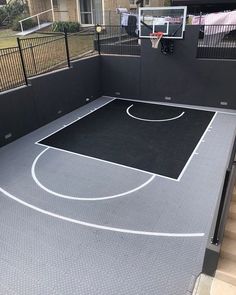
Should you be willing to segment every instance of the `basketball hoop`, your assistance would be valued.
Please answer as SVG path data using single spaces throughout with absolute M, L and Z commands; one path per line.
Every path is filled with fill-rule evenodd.
M 150 39 L 152 44 L 152 48 L 153 48 L 157 49 L 160 41 L 161 41 L 162 38 L 164 34 L 163 32 L 155 32 L 150 34 Z

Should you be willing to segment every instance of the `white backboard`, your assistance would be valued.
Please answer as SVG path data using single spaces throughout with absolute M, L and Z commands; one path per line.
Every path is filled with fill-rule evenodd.
M 139 8 L 139 36 L 142 40 L 142 38 L 150 38 L 150 34 L 156 32 L 164 32 L 163 38 L 170 39 L 184 39 L 184 33 L 186 25 L 187 10 L 187 6 L 175 6 L 173 7 L 149 7 Z

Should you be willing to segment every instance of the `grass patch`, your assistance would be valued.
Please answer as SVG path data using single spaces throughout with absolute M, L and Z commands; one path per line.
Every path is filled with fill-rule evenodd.
M 67 67 L 67 58 L 66 53 L 65 40 L 63 35 L 47 34 L 30 34 L 22 43 L 22 51 L 26 69 L 27 77 L 31 77 L 57 69 Z M 0 68 L 2 75 L 2 79 L 0 85 L 0 91 L 3 91 L 24 84 L 22 67 L 18 49 L 2 49 L 8 47 L 16 47 L 17 45 L 16 37 L 14 32 L 10 30 L 0 31 Z M 94 43 L 93 45 L 94 35 L 73 34 L 69 34 L 68 39 L 69 51 L 71 60 L 76 60 L 86 55 L 90 55 L 94 53 Z M 40 38 L 34 38 L 36 37 L 42 37 Z
M 4 48 L 15 47 L 17 46 L 17 38 L 16 34 L 19 33 L 10 29 L 0 29 L 0 49 Z M 29 35 L 28 35 L 23 38 L 26 38 L 41 37 L 45 35 L 41 33 L 34 33 Z

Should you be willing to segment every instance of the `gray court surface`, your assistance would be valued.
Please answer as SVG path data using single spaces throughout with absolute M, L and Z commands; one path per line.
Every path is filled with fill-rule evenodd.
M 236 126 L 236 113 L 219 110 L 204 135 L 188 164 L 180 180 L 176 181 L 123 167 L 35 144 L 36 142 L 111 100 L 109 97 L 103 97 L 0 149 L 0 294 L 29 294 L 130 295 L 182 295 L 191 294 L 194 281 L 201 271 L 205 247 L 214 212 L 218 203 L 227 166 L 234 139 Z

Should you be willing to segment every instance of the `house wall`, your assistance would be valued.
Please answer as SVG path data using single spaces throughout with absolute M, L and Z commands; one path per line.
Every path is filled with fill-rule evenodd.
M 105 24 L 108 25 L 119 25 L 120 23 L 120 16 L 115 13 L 117 7 L 127 8 L 129 10 L 136 12 L 138 8 L 136 4 L 132 4 L 133 3 L 129 0 L 120 0 L 116 1 L 112 0 L 104 0 L 104 4 Z M 150 0 L 150 5 L 146 7 L 155 7 L 164 6 L 164 0 Z M 137 0 L 134 0 L 134 3 L 136 3 Z
M 67 21 L 78 21 L 77 12 L 76 0 L 56 0 L 54 4 L 55 21 L 59 21 L 63 19 Z M 30 15 L 34 15 L 47 10 L 51 9 L 51 1 L 49 0 L 28 0 L 28 4 Z M 45 15 L 39 17 L 42 19 L 48 18 L 52 21 L 52 15 L 50 12 Z M 63 3 L 63 7 L 59 6 L 61 1 Z
M 107 10 L 111 10 L 115 11 L 117 7 L 127 8 L 128 9 L 130 8 L 130 4 L 129 0 L 117 0 L 119 1 L 111 0 L 104 0 L 104 9 Z
M 55 19 L 57 21 L 63 20 L 68 21 L 78 21 L 77 10 L 76 0 L 58 0 L 57 3 L 57 5 L 54 5 Z M 63 6 L 60 6 L 60 2 L 63 2 Z
M 150 0 L 150 7 L 157 7 L 161 6 L 159 7 L 164 6 L 164 2 L 166 1 L 162 0 Z
M 133 8 L 137 8 L 137 5 L 132 5 L 129 0 L 104 0 L 104 4 L 105 10 L 114 10 L 118 7 L 123 7 L 128 9 Z M 164 6 L 164 0 L 150 0 L 150 5 L 148 6 L 153 7 Z M 136 3 L 137 0 L 133 1 Z
M 54 2 L 54 6 L 55 20 L 58 21 L 62 20 L 67 21 L 76 21 L 80 20 L 80 14 L 78 17 L 77 10 L 77 0 L 58 0 Z M 116 9 L 118 7 L 127 8 L 128 10 L 132 9 L 136 9 L 138 7 L 135 5 L 131 5 L 129 0 L 103 0 L 103 5 L 105 24 L 110 25 L 118 25 L 120 22 L 120 18 L 118 14 L 117 16 Z M 51 0 L 29 0 L 28 3 L 30 15 L 34 15 L 41 12 L 51 9 Z M 150 7 L 164 6 L 164 0 L 150 0 Z M 51 12 L 46 15 L 41 17 L 42 19 L 51 18 Z M 62 3 L 63 5 L 59 4 Z
M 50 9 L 51 9 L 51 4 L 50 0 L 39 0 L 41 1 L 37 0 L 38 1 L 33 0 L 29 0 L 28 3 L 28 4 L 30 15 L 34 15 L 47 10 Z

